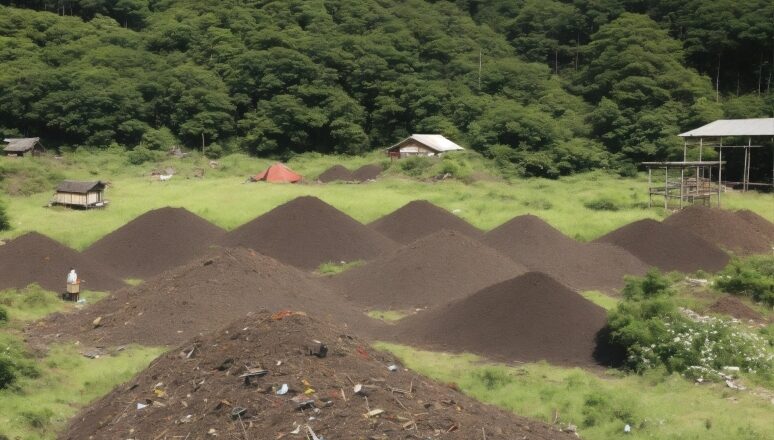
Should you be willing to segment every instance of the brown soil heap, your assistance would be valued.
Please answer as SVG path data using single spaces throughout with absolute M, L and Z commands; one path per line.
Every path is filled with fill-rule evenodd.
M 367 343 L 347 335 L 344 330 L 294 312 L 269 314 L 263 311 L 238 321 L 216 333 L 196 338 L 156 360 L 148 369 L 93 404 L 74 418 L 62 439 L 154 439 L 158 438 L 291 439 L 312 439 L 348 440 L 400 438 L 481 439 L 569 439 L 575 437 L 557 431 L 548 426 L 478 402 L 455 391 L 402 368 L 394 372 L 387 370 L 394 360 L 389 356 L 369 349 Z M 354 394 L 354 385 L 360 385 L 360 394 Z
M 594 289 L 609 291 L 622 288 L 624 275 L 642 275 L 647 271 L 647 265 L 623 249 L 613 245 L 600 243 L 580 243 L 566 236 L 538 217 L 531 215 L 519 216 L 488 232 L 483 241 L 531 270 L 546 273 L 572 288 L 585 290 Z
M 0 247 L 0 290 L 11 288 L 23 288 L 30 284 L 35 283 L 48 290 L 56 292 L 64 292 L 66 288 L 66 279 L 70 268 L 74 268 L 83 281 L 82 288 L 94 291 L 110 291 L 118 289 L 124 286 L 123 282 L 115 277 L 112 270 L 99 262 L 93 260 L 58 242 L 38 233 L 32 232 L 15 239 Z
M 689 273 L 701 270 L 713 272 L 721 269 L 729 262 L 729 256 L 715 245 L 687 231 L 650 219 L 645 219 L 628 224 L 597 239 L 596 242 L 609 243 L 622 247 L 648 264 L 664 271 L 679 271 Z
M 750 308 L 737 298 L 730 296 L 724 296 L 711 305 L 707 310 L 708 312 L 727 315 L 742 320 L 764 321 L 763 316 L 756 311 Z
M 341 323 L 372 322 L 363 313 L 344 303 L 337 295 L 333 295 L 303 272 L 246 249 L 220 249 L 203 258 L 159 275 L 132 289 L 123 289 L 111 297 L 73 314 L 56 314 L 28 330 L 33 334 L 44 338 L 57 334 L 70 335 L 88 344 L 113 345 L 136 343 L 147 345 L 159 345 L 176 344 L 202 333 L 216 330 L 225 324 L 262 308 L 273 309 L 293 308 L 314 312 L 319 316 L 337 318 Z M 98 326 L 94 326 L 94 319 L 101 318 Z
M 346 168 L 341 165 L 334 165 L 328 169 L 318 176 L 317 180 L 323 183 L 338 181 L 353 181 L 355 180 L 352 173 Z
M 372 164 L 368 165 L 365 165 L 352 172 L 353 179 L 359 182 L 362 182 L 370 180 L 375 180 L 383 171 L 382 165 L 377 164 Z
M 606 325 L 607 312 L 547 275 L 539 272 L 530 272 L 520 276 L 486 288 L 472 295 L 432 311 L 417 314 L 399 321 L 396 327 L 396 336 L 398 340 L 430 348 L 456 352 L 470 352 L 496 359 L 524 361 L 535 361 L 544 360 L 555 363 L 577 365 L 595 364 L 596 339 Z
M 481 231 L 455 215 L 425 200 L 415 200 L 387 215 L 369 224 L 369 227 L 398 242 L 408 244 L 418 239 L 444 229 L 457 231 L 474 238 L 479 238 L 484 235 Z
M 749 210 L 740 210 L 735 212 L 736 215 L 741 218 L 749 224 L 756 230 L 768 238 L 770 243 L 774 243 L 774 224 L 763 217 Z
M 441 231 L 417 241 L 364 266 L 349 270 L 329 280 L 331 290 L 343 294 L 351 301 L 378 309 L 394 309 L 405 310 L 421 306 L 431 306 L 445 303 L 471 294 L 482 288 L 524 273 L 527 269 L 477 241 L 455 231 Z
M 396 248 L 397 244 L 315 197 L 305 196 L 295 199 L 273 210 L 226 234 L 223 241 L 226 246 L 238 246 L 247 247 L 291 265 L 312 271 L 324 263 L 345 261 L 368 260 Z
M 722 248 L 742 255 L 771 252 L 772 248 L 769 239 L 733 212 L 700 206 L 691 206 L 667 217 L 662 223 L 689 231 Z
M 163 271 L 183 264 L 201 255 L 224 234 L 223 230 L 183 208 L 166 207 L 146 212 L 93 244 L 85 250 L 84 254 L 95 260 L 101 261 L 113 268 L 116 273 L 123 278 L 135 278 L 146 279 Z

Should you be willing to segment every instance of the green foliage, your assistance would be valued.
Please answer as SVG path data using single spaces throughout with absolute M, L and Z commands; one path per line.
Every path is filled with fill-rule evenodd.
M 343 272 L 350 269 L 363 265 L 365 263 L 361 260 L 356 260 L 356 261 L 336 263 L 332 262 L 322 263 L 318 268 L 316 272 L 322 275 L 335 275 Z
M 765 380 L 770 380 L 774 370 L 774 354 L 766 339 L 738 325 L 716 318 L 691 318 L 679 311 L 673 297 L 675 288 L 670 280 L 654 270 L 642 278 L 629 278 L 623 292 L 624 299 L 609 316 L 608 323 L 610 328 L 611 342 L 625 349 L 627 354 L 626 363 L 627 367 L 640 373 L 653 368 L 665 368 L 670 372 L 681 373 L 688 377 L 709 380 L 719 380 L 725 366 L 735 366 L 748 373 L 757 375 Z
M 7 208 L 4 203 L 0 203 L 0 231 L 10 230 L 9 229 L 11 228 L 10 220 L 7 212 Z
M 204 154 L 207 158 L 212 159 L 217 159 L 221 157 L 224 153 L 224 149 L 219 143 L 214 143 L 207 146 Z
M 742 259 L 736 258 L 722 271 L 717 275 L 714 281 L 714 286 L 722 291 L 734 294 L 747 296 L 770 307 L 774 305 L 774 256 L 768 255 L 761 255 Z
M 7 309 L 4 307 L 0 306 L 0 323 L 2 323 L 7 322 L 9 318 Z
M 132 150 L 126 153 L 126 157 L 130 164 L 136 165 L 140 165 L 147 162 L 158 161 L 161 153 L 150 149 L 144 145 L 139 145 Z
M 424 174 L 427 170 L 431 168 L 433 164 L 433 159 L 422 156 L 415 156 L 399 160 L 399 169 L 406 174 L 413 177 L 418 177 Z
M 39 376 L 40 372 L 31 356 L 24 348 L 23 343 L 14 338 L 5 335 L 0 333 L 0 367 L 0 390 L 11 388 L 22 378 L 35 378 Z
M 596 211 L 618 211 L 619 207 L 617 203 L 613 200 L 606 198 L 598 198 L 584 202 L 584 207 Z

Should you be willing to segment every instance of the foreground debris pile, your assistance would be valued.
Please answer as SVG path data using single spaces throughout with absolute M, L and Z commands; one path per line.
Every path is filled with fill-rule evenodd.
M 457 231 L 473 238 L 481 238 L 484 233 L 456 215 L 425 200 L 415 200 L 367 225 L 394 241 L 405 244 L 410 243 L 425 236 L 430 235 L 441 230 L 450 230 Z
M 76 417 L 62 439 L 131 439 L 190 438 L 315 439 L 319 440 L 368 439 L 554 439 L 575 438 L 538 422 L 534 422 L 477 402 L 452 389 L 405 370 L 386 355 L 371 350 L 366 343 L 346 335 L 343 330 L 308 317 L 304 313 L 284 311 L 272 314 L 261 312 L 246 318 L 215 334 L 197 338 L 164 355 L 133 380 L 119 387 Z

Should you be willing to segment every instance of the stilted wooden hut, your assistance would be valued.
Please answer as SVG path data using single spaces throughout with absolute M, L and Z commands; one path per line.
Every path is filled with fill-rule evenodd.
M 100 181 L 90 181 L 90 182 L 66 180 L 60 183 L 57 188 L 54 198 L 51 202 L 52 205 L 61 205 L 71 207 L 88 209 L 104 207 L 107 203 L 104 197 L 104 192 L 106 185 Z
M 7 144 L 4 148 L 3 151 L 6 156 L 12 156 L 39 155 L 44 152 L 44 148 L 40 142 L 40 138 L 36 137 L 34 138 L 7 138 L 3 140 Z

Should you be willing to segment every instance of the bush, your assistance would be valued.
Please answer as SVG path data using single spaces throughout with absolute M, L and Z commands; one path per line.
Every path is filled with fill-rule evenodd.
M 158 129 L 149 129 L 142 135 L 142 145 L 151 150 L 167 150 L 180 143 L 178 139 L 174 135 L 168 128 L 164 127 Z
M 204 154 L 207 158 L 212 159 L 217 159 L 224 155 L 224 148 L 217 143 L 212 143 L 205 148 Z
M 0 357 L 0 389 L 5 389 L 12 385 L 16 380 L 16 375 L 14 367 L 13 369 L 13 364 L 10 359 L 4 357 Z
M 34 411 L 24 411 L 20 413 L 21 416 L 25 421 L 28 425 L 35 429 L 42 430 L 48 426 L 54 414 L 52 410 L 48 408 L 43 409 Z
M 474 374 L 477 379 L 482 382 L 482 383 L 487 390 L 492 390 L 500 388 L 513 382 L 512 378 L 505 370 L 489 367 L 477 371 Z
M 9 230 L 11 227 L 9 218 L 7 212 L 6 208 L 4 205 L 0 204 L 0 231 Z
M 599 198 L 584 202 L 584 206 L 589 209 L 596 211 L 618 211 L 619 207 L 616 202 L 610 199 L 604 198 Z
M 774 306 L 774 256 L 755 256 L 744 259 L 735 259 L 718 275 L 714 283 L 715 287 L 728 293 L 747 296 L 758 302 L 762 302 L 768 306 Z
M 8 316 L 8 312 L 4 307 L 0 306 L 0 322 L 7 322 L 9 318 Z
M 146 162 L 152 161 L 156 161 L 160 159 L 163 153 L 151 150 L 144 145 L 140 145 L 135 148 L 127 153 L 127 157 L 129 162 L 134 165 L 140 165 Z
M 406 174 L 413 177 L 419 177 L 432 166 L 432 162 L 430 158 L 426 157 L 418 156 L 406 158 L 400 161 L 400 169 Z
M 623 292 L 624 299 L 610 315 L 608 321 L 611 343 L 624 349 L 627 355 L 626 364 L 630 369 L 640 373 L 650 369 L 664 367 L 667 371 L 680 373 L 688 377 L 710 380 L 720 379 L 723 366 L 737 366 L 743 371 L 769 377 L 774 369 L 774 358 L 765 338 L 722 319 L 706 317 L 694 320 L 682 313 L 677 307 L 673 298 L 674 289 L 670 280 L 656 271 L 652 271 L 642 278 L 629 278 Z

